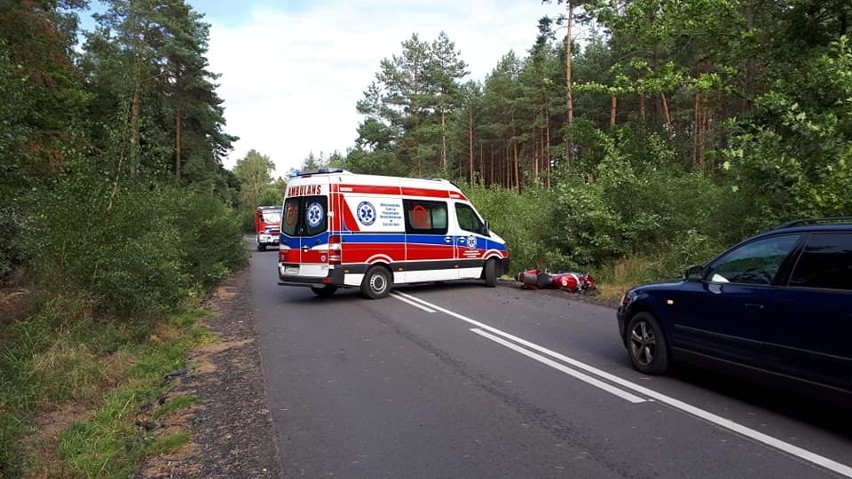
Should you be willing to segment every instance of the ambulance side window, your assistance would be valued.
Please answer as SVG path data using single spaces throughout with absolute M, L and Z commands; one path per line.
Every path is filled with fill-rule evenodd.
M 403 200 L 403 204 L 405 211 L 405 219 L 406 233 L 411 234 L 438 234 L 443 235 L 447 233 L 448 227 L 448 211 L 446 202 L 422 200 Z
M 456 203 L 455 207 L 459 226 L 462 230 L 480 234 L 484 234 L 484 224 L 474 210 L 469 205 L 461 203 Z

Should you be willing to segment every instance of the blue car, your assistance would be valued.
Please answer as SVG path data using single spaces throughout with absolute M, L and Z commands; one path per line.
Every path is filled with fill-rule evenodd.
M 701 361 L 733 366 L 799 383 L 803 382 L 846 393 L 852 392 L 852 216 L 793 221 L 750 238 L 732 247 L 705 265 L 687 268 L 683 279 L 634 287 L 624 295 L 617 312 L 619 332 L 634 368 L 644 374 L 663 374 L 676 361 Z

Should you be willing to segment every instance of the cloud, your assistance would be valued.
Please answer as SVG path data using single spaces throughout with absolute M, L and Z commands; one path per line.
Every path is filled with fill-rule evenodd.
M 230 168 L 252 148 L 268 156 L 276 163 L 276 176 L 282 176 L 298 165 L 310 154 L 341 152 L 354 145 L 360 118 L 355 108 L 364 91 L 375 78 L 381 60 L 401 52 L 401 43 L 416 32 L 422 41 L 433 41 L 443 29 L 469 66 L 470 79 L 482 80 L 511 49 L 523 57 L 536 39 L 538 18 L 560 13 L 557 5 L 543 5 L 535 0 L 438 0 L 405 2 L 382 0 L 332 1 L 314 1 L 298 9 L 266 5 L 254 7 L 244 22 L 217 21 L 218 16 L 206 19 L 212 24 L 208 55 L 211 70 L 220 74 L 218 94 L 225 100 L 226 132 L 241 137 L 224 166 Z

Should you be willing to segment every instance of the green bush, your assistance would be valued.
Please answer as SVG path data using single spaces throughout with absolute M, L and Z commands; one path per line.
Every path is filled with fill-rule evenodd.
M 489 221 L 491 229 L 506 241 L 510 254 L 510 272 L 513 274 L 524 269 L 535 267 L 545 267 L 552 258 L 548 256 L 552 251 L 545 240 L 549 230 L 549 221 L 554 207 L 553 200 L 554 196 L 552 192 L 539 188 L 530 188 L 520 195 L 513 191 L 501 188 L 487 188 L 477 186 L 464 188 L 466 193 L 482 216 Z
M 27 199 L 27 208 L 34 219 L 34 227 L 27 231 L 26 243 L 35 277 L 48 288 L 94 298 L 97 310 L 123 315 L 150 315 L 170 310 L 197 292 L 217 282 L 244 263 L 247 253 L 235 215 L 223 202 L 212 194 L 140 177 L 134 183 L 116 188 L 108 176 L 99 174 L 93 164 L 76 165 L 58 179 L 50 190 L 35 190 Z
M 195 284 L 205 289 L 218 283 L 244 264 L 248 258 L 237 213 L 211 194 L 199 192 L 189 192 L 179 205 L 179 216 L 188 220 L 181 222 L 179 246 L 183 268 Z
M 585 148 L 594 152 L 596 164 L 591 167 L 588 160 L 560 173 L 560 181 L 555 190 L 555 204 L 548 242 L 555 251 L 552 255 L 560 264 L 551 264 L 552 268 L 587 269 L 634 255 L 659 255 L 662 250 L 680 267 L 680 263 L 692 258 L 705 255 L 710 245 L 717 245 L 725 233 L 715 223 L 721 219 L 720 211 L 733 204 L 723 187 L 718 186 L 709 178 L 697 172 L 685 170 L 676 161 L 672 146 L 658 134 L 629 125 L 609 131 L 584 131 Z M 690 241 L 689 252 L 679 253 L 684 241 Z M 676 269 L 671 264 L 659 268 L 662 272 Z M 592 171 L 577 170 L 592 167 Z
M 14 209 L 7 207 L 0 207 L 0 285 L 7 284 L 13 271 L 24 264 L 25 255 L 19 243 L 21 232 L 21 219 Z

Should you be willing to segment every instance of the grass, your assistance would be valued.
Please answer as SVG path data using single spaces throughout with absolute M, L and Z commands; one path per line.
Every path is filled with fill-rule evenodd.
M 189 407 L 197 402 L 199 398 L 194 395 L 180 395 L 170 399 L 154 412 L 152 416 L 153 419 L 158 419 L 169 415 L 176 411 L 189 408 Z
M 683 264 L 683 256 L 681 252 L 670 250 L 662 249 L 654 255 L 646 254 L 639 254 L 626 257 L 610 263 L 605 264 L 592 273 L 598 284 L 597 286 L 600 299 L 619 300 L 625 291 L 634 286 L 649 282 L 680 278 L 685 268 Z
M 170 387 L 163 377 L 170 372 L 187 368 L 187 352 L 191 347 L 212 341 L 211 335 L 196 323 L 211 313 L 199 308 L 189 308 L 161 320 L 106 320 L 93 317 L 91 303 L 85 299 L 58 296 L 37 305 L 34 313 L 12 321 L 0 332 L 0 477 L 126 477 L 134 472 L 137 462 L 146 455 L 175 450 L 187 442 L 189 437 L 183 433 L 161 438 L 137 424 L 141 421 L 157 420 L 189 407 L 197 401 L 196 396 L 175 396 L 158 408 L 148 408 Z M 61 424 L 50 424 L 60 429 L 49 434 L 33 427 L 38 417 L 57 413 Z M 54 434 L 60 438 L 58 444 L 50 437 Z

